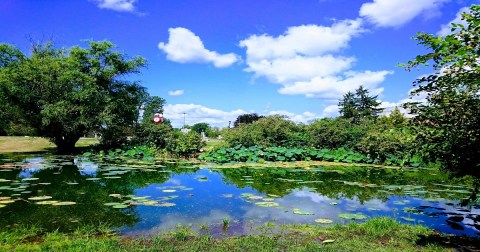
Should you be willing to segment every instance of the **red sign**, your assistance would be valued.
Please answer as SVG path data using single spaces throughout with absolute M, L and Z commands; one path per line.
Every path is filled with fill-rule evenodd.
M 155 124 L 161 124 L 163 122 L 163 118 L 162 115 L 158 114 L 155 114 L 153 118 L 154 119 L 152 119 Z

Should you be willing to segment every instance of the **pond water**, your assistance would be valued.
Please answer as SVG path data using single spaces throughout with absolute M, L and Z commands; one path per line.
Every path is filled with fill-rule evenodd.
M 278 224 L 307 223 L 317 225 L 329 225 L 333 223 L 362 222 L 375 216 L 388 216 L 404 223 L 421 224 L 446 233 L 480 236 L 480 204 L 472 204 L 466 207 L 460 207 L 459 202 L 470 195 L 469 181 L 449 178 L 444 173 L 428 169 L 395 169 L 372 167 L 303 165 L 297 168 L 267 168 L 261 167 L 239 168 L 210 168 L 205 164 L 165 164 L 149 162 L 134 162 L 126 160 L 96 160 L 83 157 L 43 155 L 39 156 L 0 158 L 0 229 L 9 230 L 22 225 L 35 225 L 46 230 L 70 231 L 84 225 L 108 225 L 117 229 L 119 233 L 128 236 L 149 235 L 172 229 L 180 225 L 217 236 L 241 235 L 254 232 L 257 226 L 272 222 Z

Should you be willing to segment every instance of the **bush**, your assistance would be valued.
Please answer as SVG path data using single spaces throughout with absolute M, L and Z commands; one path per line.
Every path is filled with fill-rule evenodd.
M 349 149 L 353 148 L 357 142 L 361 140 L 368 130 L 368 129 L 373 127 L 370 120 L 363 120 L 358 124 L 354 124 L 350 119 L 340 118 L 333 118 L 335 119 L 327 118 L 318 120 L 307 126 L 306 131 L 310 141 L 310 145 L 316 148 L 321 148 L 336 149 L 342 147 Z
M 167 145 L 168 139 L 172 137 L 173 131 L 171 126 L 164 124 L 156 125 L 150 122 L 144 123 L 138 126 L 132 139 L 131 142 L 134 145 L 145 145 L 157 148 L 158 149 L 164 149 Z
M 257 145 L 267 147 L 275 146 L 294 147 L 298 147 L 302 146 L 308 142 L 308 136 L 302 132 L 301 128 L 291 121 L 280 115 L 273 115 L 258 120 L 250 124 L 240 124 L 237 128 L 227 130 L 223 137 L 230 147 L 240 145 L 248 147 Z
M 196 154 L 199 153 L 201 149 L 206 144 L 202 140 L 201 135 L 194 131 L 191 131 L 187 133 L 183 133 L 179 131 L 177 131 L 172 134 L 173 137 L 168 141 L 166 148 L 169 153 L 177 157 L 183 157 L 187 158 L 192 157 Z
M 413 156 L 415 136 L 406 129 L 388 129 L 386 130 L 372 130 L 360 141 L 356 145 L 356 149 L 378 163 L 395 164 L 403 165 L 409 162 L 411 156 Z

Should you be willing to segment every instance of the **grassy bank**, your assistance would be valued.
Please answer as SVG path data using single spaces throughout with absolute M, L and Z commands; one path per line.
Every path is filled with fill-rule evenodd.
M 171 232 L 148 238 L 125 238 L 112 234 L 106 229 L 98 230 L 85 228 L 70 234 L 55 233 L 44 233 L 36 228 L 18 229 L 12 232 L 0 232 L 0 251 L 452 251 L 456 249 L 478 249 L 473 246 L 480 244 L 478 240 L 440 235 L 431 230 L 421 226 L 404 225 L 387 218 L 374 218 L 362 224 L 353 223 L 346 225 L 323 226 L 303 225 L 281 226 L 268 225 L 260 228 L 260 234 L 226 238 L 212 238 L 208 235 L 199 235 L 186 228 L 181 227 Z
M 55 149 L 55 145 L 45 138 L 37 137 L 12 136 L 11 136 L 0 136 L 0 153 L 26 152 L 38 152 L 51 151 Z M 98 143 L 98 139 L 92 138 L 82 138 L 77 142 L 76 147 L 84 147 Z

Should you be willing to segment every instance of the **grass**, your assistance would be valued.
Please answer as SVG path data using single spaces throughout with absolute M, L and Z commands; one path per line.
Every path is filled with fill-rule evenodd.
M 55 149 L 55 145 L 45 138 L 37 137 L 10 136 L 0 136 L 0 153 L 28 152 L 40 152 L 51 151 Z M 98 143 L 98 139 L 92 138 L 82 138 L 77 142 L 76 147 L 84 147 L 96 144 Z
M 260 251 L 419 251 L 435 251 L 474 250 L 479 249 L 480 241 L 472 238 L 464 238 L 437 234 L 426 227 L 401 224 L 389 218 L 375 218 L 361 224 L 353 223 L 345 225 L 322 226 L 308 225 L 274 226 L 261 227 L 261 233 L 237 237 L 221 238 L 213 238 L 208 235 L 199 235 L 184 227 L 179 227 L 175 230 L 147 238 L 127 238 L 113 235 L 104 229 L 100 232 L 94 228 L 85 228 L 70 234 L 63 234 L 58 232 L 42 233 L 38 228 L 22 228 L 8 232 L 0 232 L 0 251 Z

